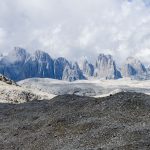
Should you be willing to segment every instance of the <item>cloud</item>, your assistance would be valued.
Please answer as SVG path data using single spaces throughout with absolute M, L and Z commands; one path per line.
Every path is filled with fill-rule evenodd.
M 75 60 L 87 55 L 92 61 L 100 53 L 111 53 L 120 64 L 127 57 L 131 55 L 141 58 L 147 63 L 150 63 L 146 56 L 150 48 L 150 13 L 149 2 L 145 0 L 82 0 L 25 0 L 6 0 L 1 2 L 0 9 L 0 51 L 10 51 L 15 46 L 20 46 L 28 49 L 31 51 L 38 49 L 44 50 L 50 53 L 52 57 L 65 56 L 71 60 Z
M 2 45 L 4 44 L 6 39 L 5 40 L 6 36 L 6 31 L 2 28 L 0 28 L 0 46 L 4 46 Z
M 135 57 L 136 57 L 143 61 L 143 59 L 146 64 L 150 64 L 149 62 L 150 62 L 149 60 L 150 56 L 150 49 L 142 49 L 137 53 L 136 53 Z

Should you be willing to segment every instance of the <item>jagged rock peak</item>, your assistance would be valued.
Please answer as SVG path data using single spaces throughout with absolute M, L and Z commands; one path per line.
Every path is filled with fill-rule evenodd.
M 63 57 L 59 57 L 55 60 L 61 62 L 67 62 L 69 61 L 65 58 Z
M 83 71 L 84 76 L 88 77 L 86 78 L 93 76 L 94 72 L 94 65 L 88 62 L 87 58 L 83 58 L 81 61 L 81 66 L 80 64 L 81 68 L 82 72 Z
M 139 76 L 143 76 L 141 75 L 145 76 L 147 72 L 146 68 L 145 67 L 140 60 L 137 59 L 133 57 L 128 57 L 124 63 L 121 69 L 122 75 L 124 77 Z
M 14 47 L 13 51 L 12 52 L 12 53 L 20 55 L 24 55 L 28 52 L 23 48 L 19 47 Z
M 133 64 L 137 64 L 142 62 L 134 57 L 130 57 L 132 56 L 128 57 L 127 56 L 126 63 Z
M 80 68 L 79 67 L 78 63 L 76 61 L 75 63 L 68 65 L 67 64 L 63 72 L 63 77 L 62 78 L 63 80 L 72 81 L 86 79 L 83 74 Z
M 40 50 L 36 50 L 32 55 L 32 58 L 38 60 L 43 60 L 44 61 L 48 59 L 52 59 L 50 55 L 49 54 L 45 52 Z
M 10 52 L 8 54 L 5 58 L 4 56 L 4 61 L 11 62 L 15 62 L 15 61 L 19 62 L 19 61 L 23 62 L 29 57 L 29 53 L 24 49 L 20 47 L 14 47 L 14 49 Z
M 109 79 L 116 79 L 121 77 L 121 75 L 119 71 L 117 69 L 115 61 L 114 61 L 112 56 L 110 55 L 101 54 L 98 56 L 98 60 L 97 58 L 95 66 L 94 76 L 98 78 Z
M 54 73 L 55 79 L 57 79 L 62 80 L 63 76 L 63 72 L 66 66 L 70 66 L 70 64 L 67 59 L 63 58 L 64 57 L 60 57 L 54 60 Z
M 104 59 L 105 58 L 109 60 L 109 59 L 113 59 L 112 55 L 108 54 L 108 55 L 103 54 L 99 54 L 98 59 L 99 60 Z

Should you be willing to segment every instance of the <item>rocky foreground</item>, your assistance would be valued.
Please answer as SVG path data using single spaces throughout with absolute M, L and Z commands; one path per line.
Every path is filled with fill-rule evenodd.
M 114 95 L 110 95 L 109 97 L 94 99 L 96 98 L 82 97 L 72 95 L 68 95 L 58 96 L 49 101 L 45 100 L 41 101 L 32 101 L 27 103 L 17 104 L 0 104 L 0 149 L 3 150 L 99 150 L 103 149 L 110 150 L 150 150 L 150 96 L 144 94 L 130 93 L 122 93 L 124 92 Z

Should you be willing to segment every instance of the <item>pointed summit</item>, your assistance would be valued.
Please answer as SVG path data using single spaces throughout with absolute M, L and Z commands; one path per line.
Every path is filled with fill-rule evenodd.
M 86 79 L 83 74 L 79 67 L 78 63 L 76 61 L 74 64 L 68 65 L 66 66 L 63 72 L 63 79 L 62 77 L 63 80 L 72 81 Z
M 124 77 L 140 76 L 145 76 L 147 72 L 146 68 L 145 67 L 141 62 L 141 61 L 133 57 L 128 57 L 124 63 L 121 69 L 122 75 Z
M 83 72 L 84 76 L 88 77 L 86 78 L 93 76 L 94 72 L 94 66 L 90 63 L 88 62 L 87 58 L 83 58 L 85 59 L 82 59 L 81 65 L 81 69 Z
M 96 61 L 94 75 L 95 77 L 105 79 L 117 79 L 121 77 L 121 75 L 119 71 L 117 69 L 115 61 L 114 61 L 112 56 L 111 55 L 107 55 L 101 54 L 98 56 L 98 59 Z
M 54 60 L 54 73 L 55 79 L 57 79 L 62 80 L 63 76 L 63 72 L 66 66 L 70 66 L 70 62 L 69 64 L 68 60 L 64 59 L 66 58 L 60 57 Z
M 24 49 L 20 47 L 14 47 L 14 49 L 10 52 L 9 52 L 7 56 L 5 56 L 3 61 L 6 61 L 8 63 L 20 62 L 24 63 L 27 58 L 29 57 L 29 53 Z
M 54 64 L 53 60 L 48 53 L 47 53 L 43 51 L 38 50 L 34 52 L 30 57 L 24 66 L 24 73 L 26 78 L 33 77 L 50 78 L 54 78 Z
M 33 59 L 43 61 L 47 61 L 51 59 L 52 59 L 49 54 L 45 52 L 40 50 L 36 50 L 33 54 L 32 57 Z

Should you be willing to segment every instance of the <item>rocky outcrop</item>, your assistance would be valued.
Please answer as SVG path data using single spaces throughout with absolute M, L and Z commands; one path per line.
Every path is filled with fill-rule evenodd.
M 18 86 L 17 83 L 12 80 L 11 80 L 4 76 L 0 74 L 0 81 L 1 81 L 5 83 L 10 85 L 14 85 Z
M 117 66 L 111 55 L 108 55 L 100 54 L 97 59 L 95 65 L 89 63 L 87 59 L 84 59 L 81 64 L 81 69 L 78 64 L 77 62 L 73 64 L 66 59 L 62 57 L 60 57 L 56 59 L 52 59 L 50 55 L 47 53 L 43 51 L 38 50 L 36 51 L 32 54 L 28 53 L 25 49 L 17 47 L 15 47 L 13 51 L 12 51 L 6 56 L 0 55 L 0 73 L 5 76 L 15 81 L 23 80 L 23 79 L 36 77 L 45 78 L 51 78 L 55 79 L 71 81 L 83 79 L 89 79 L 90 77 L 94 77 L 98 79 L 117 79 L 123 77 L 129 77 L 133 79 L 150 79 L 150 73 L 149 69 L 146 69 L 144 65 L 138 60 L 132 57 L 127 58 L 127 59 L 120 69 L 119 70 Z
M 78 63 L 77 62 L 73 64 L 71 64 L 66 66 L 63 72 L 63 78 L 61 79 L 69 81 L 73 81 L 81 79 L 85 79 L 85 77 L 84 77 L 82 72 L 79 67 Z
M 125 77 L 136 77 L 134 78 L 139 77 L 139 78 L 143 77 L 146 77 L 147 73 L 147 71 L 145 67 L 141 62 L 141 61 L 138 60 L 133 57 L 128 57 L 124 63 L 121 69 L 122 76 Z
M 31 55 L 32 54 L 26 53 L 28 52 L 24 49 L 20 48 L 13 48 L 15 49 L 0 61 L 0 73 L 16 81 L 21 80 L 26 78 L 35 77 L 41 77 L 54 78 L 53 60 L 52 59 L 47 53 L 40 51 L 35 51 L 35 53 Z
M 67 66 L 70 66 L 70 62 L 69 64 L 68 60 L 64 59 L 66 58 L 60 57 L 54 60 L 54 73 L 55 79 L 57 79 L 62 80 L 63 76 L 63 72 Z
M 98 57 L 97 62 L 96 60 L 94 75 L 96 78 L 111 79 L 117 79 L 121 77 L 121 75 L 119 71 L 117 69 L 115 62 L 112 57 L 113 56 L 109 55 L 100 54 Z
M 36 50 L 38 51 L 34 51 L 36 52 L 30 56 L 26 61 L 26 62 L 23 67 L 24 72 L 23 77 L 24 75 L 24 78 L 36 77 L 47 78 L 54 78 L 54 67 L 53 63 L 54 63 L 52 58 L 49 55 L 49 54 L 39 50 Z
M 50 56 L 49 54 L 39 50 L 36 51 L 32 54 L 30 54 L 24 49 L 16 47 L 13 51 L 6 56 L 0 59 L 0 73 L 15 81 L 24 80 L 22 79 L 37 77 L 46 78 L 50 78 L 62 80 L 62 79 L 71 81 L 84 78 L 82 72 L 77 64 L 72 66 L 66 59 L 61 57 L 57 59 L 53 60 Z M 70 71 L 67 72 L 67 70 L 68 66 Z M 68 76 L 67 74 L 68 72 Z
M 0 75 L 0 103 L 22 103 L 38 99 L 40 99 L 40 96 L 33 93 L 31 91 L 35 90 L 33 88 L 30 92 L 28 89 L 23 88 L 20 86 L 15 82 L 2 75 Z
M 24 73 L 23 67 L 25 63 L 29 56 L 29 55 L 25 49 L 17 47 L 15 47 L 13 51 L 10 52 L 7 56 L 3 57 L 0 61 L 0 73 L 9 78 L 16 81 L 19 80 L 26 78 L 24 77 L 23 76 L 23 71 Z
M 90 63 L 89 63 L 87 59 L 84 59 L 82 62 L 81 67 L 82 73 L 83 71 L 84 76 L 88 77 L 86 78 L 93 76 L 94 72 L 94 65 L 93 65 Z

